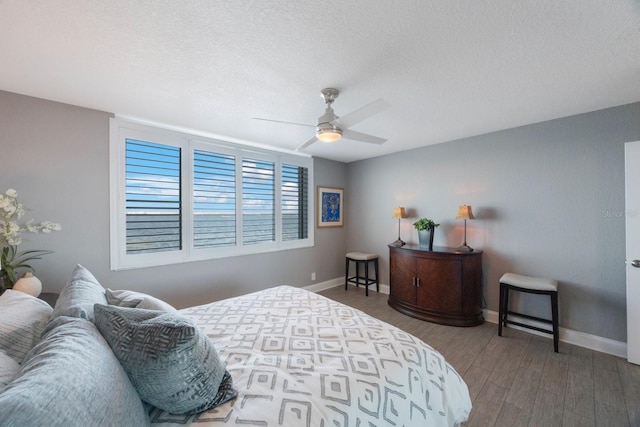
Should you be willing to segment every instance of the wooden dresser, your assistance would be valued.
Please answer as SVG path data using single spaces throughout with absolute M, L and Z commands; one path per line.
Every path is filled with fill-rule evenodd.
M 416 245 L 407 245 L 400 247 L 390 246 L 390 295 L 387 303 L 393 308 L 412 317 L 436 323 L 455 326 L 474 326 L 484 323 L 482 308 L 482 251 L 460 252 L 453 248 L 435 247 L 433 251 L 429 251 Z

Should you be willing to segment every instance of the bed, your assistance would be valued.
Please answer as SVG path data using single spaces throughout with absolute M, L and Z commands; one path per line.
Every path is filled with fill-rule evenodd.
M 206 411 L 188 415 L 174 415 L 143 402 L 145 422 L 155 426 L 237 426 L 455 426 L 467 420 L 471 409 L 471 402 L 466 384 L 452 366 L 434 349 L 410 334 L 355 309 L 306 290 L 290 286 L 279 286 L 250 294 L 181 310 L 177 314 L 191 320 L 205 333 L 231 377 L 237 397 Z M 109 403 L 105 416 L 113 422 L 121 415 L 120 425 L 141 425 L 129 418 L 132 412 L 140 412 L 136 402 L 130 407 L 134 398 L 124 392 L 126 375 L 114 385 L 103 385 L 95 390 L 82 390 L 74 398 L 74 410 L 80 412 L 87 393 L 92 395 L 90 402 L 109 400 L 103 395 L 103 388 L 117 388 L 119 401 Z M 65 380 L 80 384 L 93 381 L 112 381 L 118 366 L 112 365 L 105 373 L 91 372 L 88 379 L 80 381 L 68 377 L 79 373 L 71 372 L 48 380 L 53 383 Z M 20 383 L 32 371 L 42 370 L 42 364 L 30 363 L 31 352 L 23 363 L 23 371 L 14 382 Z M 95 408 L 65 420 L 81 420 L 85 417 L 99 417 Z M 6 410 L 10 385 L 0 393 L 0 409 Z M 58 411 L 58 402 L 47 410 Z M 34 384 L 27 384 L 28 388 L 33 392 Z M 16 393 L 23 384 L 14 386 Z M 101 370 L 94 363 L 92 370 Z M 95 354 L 83 357 L 95 359 Z M 94 314 L 85 312 L 90 319 Z

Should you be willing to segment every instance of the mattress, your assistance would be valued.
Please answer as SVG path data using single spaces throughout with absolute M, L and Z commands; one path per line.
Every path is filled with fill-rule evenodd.
M 199 426 L 403 426 L 453 426 L 466 421 L 472 407 L 467 386 L 461 377 L 442 355 L 415 336 L 353 308 L 308 291 L 290 286 L 279 286 L 250 294 L 181 310 L 183 314 L 194 320 L 208 335 L 233 378 L 239 396 L 233 401 L 198 415 L 177 416 L 155 409 L 149 415 L 154 426 L 194 425 Z

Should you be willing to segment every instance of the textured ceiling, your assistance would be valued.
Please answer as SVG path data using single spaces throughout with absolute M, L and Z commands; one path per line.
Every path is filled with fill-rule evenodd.
M 300 1 L 268 0 L 221 1 L 203 0 L 0 0 L 0 90 L 20 93 L 293 151 L 313 135 L 313 128 L 252 120 L 256 117 L 311 124 L 325 111 L 319 91 L 326 86 L 342 90 L 333 108 L 340 116 L 382 97 L 392 107 L 352 127 L 356 130 L 389 139 L 381 146 L 343 139 L 335 144 L 315 143 L 305 150 L 307 154 L 347 162 L 517 126 L 640 101 L 640 0 L 490 0 L 484 1 L 424 0 L 402 1 L 360 0 Z

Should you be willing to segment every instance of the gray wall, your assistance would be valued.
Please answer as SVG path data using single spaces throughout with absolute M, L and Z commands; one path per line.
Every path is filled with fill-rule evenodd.
M 320 159 L 315 160 L 315 185 L 345 187 L 346 227 L 316 230 L 314 248 L 117 272 L 109 271 L 108 113 L 8 93 L 0 91 L 0 192 L 14 187 L 36 220 L 54 220 L 63 224 L 63 231 L 45 236 L 29 234 L 21 249 L 49 249 L 55 252 L 34 264 L 46 291 L 60 291 L 77 262 L 88 267 L 105 286 L 149 292 L 180 307 L 215 300 L 285 283 L 300 286 L 312 284 L 311 272 L 317 272 L 316 283 L 342 277 L 345 250 L 375 251 L 381 255 L 381 280 L 388 284 L 388 244 L 396 239 L 398 222 L 390 218 L 396 205 L 406 206 L 413 217 L 402 221 L 402 238 L 415 243 L 418 237 L 411 224 L 419 217 L 429 217 L 442 224 L 436 231 L 436 245 L 457 246 L 462 243 L 463 223 L 455 220 L 458 204 L 471 204 L 478 220 L 468 222 L 467 241 L 473 247 L 484 250 L 484 292 L 488 309 L 498 311 L 498 278 L 506 271 L 552 277 L 560 281 L 561 327 L 626 342 L 625 274 L 624 269 L 624 142 L 640 139 L 640 104 L 633 104 L 347 164 Z M 547 315 L 549 303 L 535 296 L 519 301 L 535 314 Z
M 382 255 L 381 276 L 388 283 L 388 244 L 397 238 L 397 220 L 390 219 L 395 205 L 405 206 L 413 217 L 402 221 L 402 240 L 417 243 L 417 233 L 411 224 L 421 217 L 429 217 L 442 225 L 436 229 L 435 245 L 457 247 L 463 242 L 463 221 L 455 221 L 458 205 L 471 204 L 477 220 L 467 222 L 467 241 L 470 246 L 483 250 L 484 293 L 488 310 L 498 311 L 498 280 L 505 271 L 554 278 L 560 282 L 560 327 L 626 342 L 624 198 L 624 142 L 640 140 L 640 103 L 629 105 L 541 123 L 352 163 L 348 166 L 348 183 L 345 197 L 349 197 L 347 249 L 373 251 Z M 549 316 L 548 297 L 526 296 L 517 303 L 534 314 Z
M 109 268 L 109 192 L 108 133 L 111 114 L 0 91 L 0 192 L 12 187 L 17 190 L 20 200 L 31 210 L 24 219 L 50 220 L 62 223 L 63 231 L 47 235 L 24 234 L 26 239 L 20 249 L 47 249 L 55 252 L 33 263 L 45 291 L 58 292 L 68 280 L 74 266 L 79 263 L 91 270 L 104 286 L 116 289 L 131 289 L 156 295 L 180 307 L 203 303 L 281 284 L 304 286 L 342 276 L 346 239 L 346 228 L 316 230 L 314 248 L 288 251 L 126 271 L 112 272 Z M 315 163 L 315 184 L 344 188 L 346 181 L 346 164 L 318 159 Z M 311 281 L 311 272 L 316 272 L 316 282 Z

